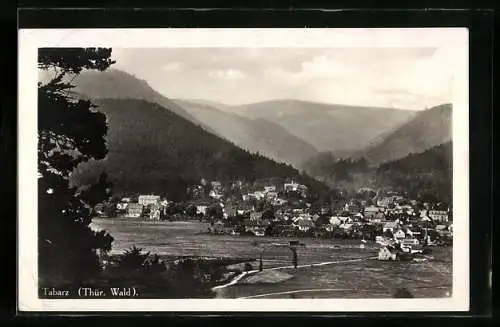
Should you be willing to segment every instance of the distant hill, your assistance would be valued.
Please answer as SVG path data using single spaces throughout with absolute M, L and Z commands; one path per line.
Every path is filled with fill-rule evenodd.
M 240 106 L 241 114 L 251 118 L 263 118 L 281 125 L 291 133 L 312 145 L 321 152 L 356 151 L 366 147 L 374 137 L 401 124 L 414 115 L 415 111 L 392 109 L 316 103 L 296 100 L 274 100 Z
M 452 108 L 451 104 L 444 104 L 424 111 L 419 112 L 411 119 L 394 130 L 380 135 L 365 149 L 356 153 L 353 157 L 365 157 L 371 164 L 377 164 L 398 159 L 403 157 L 411 153 L 419 153 L 438 145 L 451 141 L 452 133 L 451 126 Z
M 121 70 L 114 69 L 110 69 L 102 72 L 96 71 L 84 71 L 71 82 L 77 86 L 72 90 L 76 93 L 82 94 L 92 99 L 135 99 L 144 100 L 149 102 L 156 103 L 195 124 L 198 125 L 202 124 L 182 108 L 166 97 L 162 95 L 149 86 L 147 82 Z
M 252 119 L 229 113 L 224 112 L 206 103 L 188 101 L 178 99 L 173 101 L 183 108 L 199 121 L 211 128 L 218 135 L 251 152 L 258 152 L 263 155 L 279 162 L 286 162 L 296 167 L 300 166 L 302 162 L 318 153 L 314 147 L 301 139 L 290 133 L 284 128 L 278 124 L 262 118 Z
M 210 180 L 230 181 L 234 179 L 250 180 L 273 177 L 292 178 L 312 186 L 327 189 L 324 185 L 307 176 L 303 176 L 295 169 L 285 164 L 279 164 L 265 157 L 247 152 L 231 143 L 205 131 L 200 127 L 155 103 L 131 99 L 101 99 L 92 101 L 99 106 L 97 110 L 104 113 L 107 117 L 109 128 L 106 138 L 109 150 L 107 157 L 102 161 L 89 163 L 79 166 L 72 176 L 72 184 L 78 186 L 86 185 L 97 177 L 98 173 L 106 171 L 112 181 L 114 192 L 153 192 L 167 195 L 172 199 L 182 200 L 185 196 L 184 191 L 189 184 L 198 182 L 203 178 Z
M 171 100 L 178 101 L 187 102 L 191 104 L 196 104 L 202 106 L 216 108 L 221 111 L 229 113 L 237 113 L 238 109 L 238 107 L 215 101 L 208 100 L 202 99 L 173 99 Z

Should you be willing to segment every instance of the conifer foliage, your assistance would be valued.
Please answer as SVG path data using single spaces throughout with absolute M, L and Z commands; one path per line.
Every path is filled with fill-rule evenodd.
M 101 270 L 98 257 L 99 252 L 105 253 L 111 249 L 112 237 L 104 231 L 96 232 L 90 229 L 93 205 L 107 197 L 110 191 L 110 186 L 106 180 L 106 175 L 102 174 L 97 183 L 78 189 L 69 187 L 69 179 L 72 172 L 80 163 L 93 159 L 101 159 L 105 157 L 107 150 L 104 137 L 107 131 L 106 116 L 94 110 L 94 105 L 89 101 L 72 98 L 72 79 L 83 70 L 95 70 L 102 71 L 108 68 L 114 62 L 110 59 L 112 50 L 103 48 L 40 48 L 38 55 L 38 68 L 46 74 L 54 74 L 50 81 L 38 83 L 38 199 L 39 206 L 38 221 L 38 254 L 39 282 L 41 286 L 53 287 L 80 283 L 98 275 Z

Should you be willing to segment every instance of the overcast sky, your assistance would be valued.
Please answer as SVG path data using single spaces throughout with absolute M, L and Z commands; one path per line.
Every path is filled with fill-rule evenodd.
M 423 109 L 451 101 L 451 91 L 454 68 L 450 61 L 453 56 L 453 49 L 443 46 L 430 48 L 289 48 L 181 48 L 133 49 L 113 48 L 113 57 L 117 62 L 113 67 L 133 74 L 146 81 L 155 89 L 169 98 L 203 99 L 230 104 L 242 104 L 275 99 L 295 99 L 329 103 L 389 107 L 405 109 Z

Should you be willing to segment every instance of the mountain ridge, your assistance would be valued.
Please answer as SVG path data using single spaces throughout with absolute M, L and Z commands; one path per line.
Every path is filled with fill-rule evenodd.
M 316 154 L 317 150 L 311 145 L 290 133 L 280 125 L 263 118 L 252 119 L 232 113 L 222 111 L 215 107 L 210 106 L 206 104 L 199 105 L 188 100 L 176 99 L 175 102 L 186 110 L 197 119 L 202 121 L 220 136 L 251 152 L 258 152 L 274 160 L 281 162 L 285 162 L 298 168 L 304 160 Z
M 241 114 L 250 118 L 263 118 L 279 124 L 292 134 L 312 145 L 320 152 L 337 151 L 356 151 L 362 149 L 378 134 L 402 123 L 415 113 L 415 111 L 373 107 L 366 107 L 346 105 L 336 105 L 289 99 L 290 100 L 274 100 L 241 106 Z
M 378 164 L 399 159 L 411 153 L 419 153 L 440 144 L 450 141 L 452 137 L 451 133 L 452 105 L 448 103 L 445 103 L 417 113 L 416 115 L 391 132 L 376 138 L 364 149 L 356 153 L 353 157 L 364 157 L 373 164 Z
M 185 110 L 168 98 L 151 87 L 148 82 L 122 70 L 116 69 L 109 69 L 103 72 L 91 71 L 85 71 L 75 77 L 74 81 L 75 87 L 73 91 L 84 95 L 92 99 L 138 99 L 156 103 L 182 117 L 197 125 L 203 125 Z M 210 133 L 214 132 L 207 128 Z

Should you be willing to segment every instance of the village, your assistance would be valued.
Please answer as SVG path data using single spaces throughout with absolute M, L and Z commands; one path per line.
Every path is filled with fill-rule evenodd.
M 423 203 L 394 192 L 379 192 L 366 188 L 358 190 L 357 195 L 352 198 L 329 205 L 321 205 L 309 201 L 308 187 L 291 180 L 278 185 L 274 184 L 248 185 L 241 181 L 236 181 L 227 186 L 218 181 L 209 182 L 202 180 L 200 184 L 191 186 L 187 191 L 191 200 L 180 203 L 175 203 L 159 195 L 143 194 L 121 198 L 115 203 L 100 204 L 94 209 L 98 215 L 110 218 L 117 217 L 125 217 L 138 219 L 171 221 L 176 220 L 197 220 L 209 223 L 207 233 L 219 235 L 301 237 L 357 239 L 363 241 L 375 241 L 383 247 L 390 249 L 396 244 L 411 253 L 418 250 L 413 249 L 432 245 L 447 246 L 452 245 L 453 228 L 451 210 L 439 203 Z M 387 256 L 391 258 L 390 250 Z

